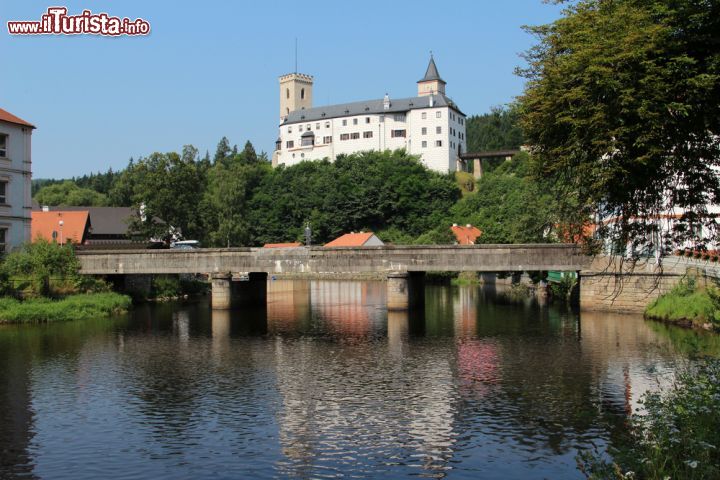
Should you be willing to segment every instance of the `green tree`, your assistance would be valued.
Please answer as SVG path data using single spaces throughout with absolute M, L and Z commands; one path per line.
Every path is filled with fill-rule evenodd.
M 36 194 L 34 198 L 40 205 L 61 206 L 104 206 L 108 204 L 108 200 L 106 196 L 94 190 L 87 188 L 80 188 L 72 180 L 67 180 L 60 183 L 53 184 L 42 187 Z
M 524 142 L 522 130 L 519 125 L 518 110 L 516 105 L 493 107 L 490 113 L 472 116 L 467 119 L 466 128 L 468 151 L 472 152 L 494 150 L 518 149 Z
M 77 278 L 80 267 L 79 262 L 75 256 L 71 245 L 60 245 L 43 240 L 38 240 L 33 243 L 24 245 L 21 249 L 9 253 L 5 258 L 0 269 L 3 274 L 10 278 L 25 277 L 31 277 L 34 294 L 45 296 L 50 295 L 50 278 L 57 278 L 65 280 L 73 280 Z
M 213 163 L 223 162 L 231 154 L 231 150 L 230 146 L 229 141 L 224 135 L 217 146 L 215 155 L 214 156 Z
M 565 8 L 563 17 L 552 24 L 529 28 L 540 40 L 527 54 L 528 68 L 519 72 L 527 78 L 526 89 L 520 100 L 523 131 L 533 148 L 536 174 L 539 178 L 551 180 L 564 217 L 573 219 L 572 225 L 579 227 L 592 218 L 618 220 L 600 231 L 601 236 L 638 246 L 649 245 L 658 231 L 656 216 L 675 210 L 684 212 L 671 234 L 663 238 L 667 245 L 689 239 L 697 241 L 692 225 L 705 224 L 717 238 L 716 218 L 708 213 L 707 205 L 720 203 L 720 181 L 715 170 L 720 164 L 720 24 L 720 3 L 716 0 L 581 0 Z

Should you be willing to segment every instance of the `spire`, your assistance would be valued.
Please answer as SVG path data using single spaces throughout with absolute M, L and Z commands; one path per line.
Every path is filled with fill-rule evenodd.
M 431 51 L 430 59 L 424 78 L 418 82 L 433 81 L 440 81 L 444 82 L 439 75 L 433 56 Z

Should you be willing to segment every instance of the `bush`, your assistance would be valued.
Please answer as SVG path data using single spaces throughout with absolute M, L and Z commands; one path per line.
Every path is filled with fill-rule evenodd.
M 23 290 L 31 296 L 47 296 L 51 294 L 51 280 L 63 282 L 67 281 L 72 282 L 77 281 L 80 266 L 71 245 L 60 245 L 43 240 L 37 240 L 36 242 L 24 245 L 21 249 L 10 253 L 5 258 L 1 268 L 3 274 L 12 279 L 19 279 L 18 288 Z
M 646 393 L 641 400 L 646 412 L 641 415 L 633 415 L 630 421 L 630 434 L 627 441 L 612 451 L 614 458 L 612 462 L 605 460 L 598 453 L 584 452 L 578 456 L 579 469 L 590 479 L 622 479 L 626 478 L 649 479 L 701 479 L 720 478 L 720 359 L 706 359 L 693 366 L 681 371 L 672 385 L 665 391 Z
M 695 278 L 685 278 L 675 288 L 668 293 L 661 296 L 650 304 L 645 311 L 646 318 L 677 323 L 683 323 L 696 326 L 702 326 L 707 323 L 713 323 L 716 327 L 720 325 L 720 294 L 714 286 L 698 287 Z
M 75 295 L 59 300 L 53 300 L 45 298 L 38 298 L 22 301 L 11 298 L 0 298 L 0 323 L 35 323 L 57 321 L 81 320 L 107 316 L 125 311 L 130 307 L 131 301 L 129 297 L 115 293 L 110 292 L 106 293 Z

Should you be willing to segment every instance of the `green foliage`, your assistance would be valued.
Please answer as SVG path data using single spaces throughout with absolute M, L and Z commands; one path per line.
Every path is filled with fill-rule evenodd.
M 650 304 L 645 311 L 645 316 L 648 318 L 676 323 L 687 323 L 697 326 L 701 326 L 706 323 L 711 323 L 720 328 L 720 293 L 714 286 L 698 287 L 694 278 L 686 278 L 670 292 L 661 296 Z
M 515 104 L 508 107 L 493 107 L 490 113 L 468 117 L 466 125 L 467 145 L 468 151 L 473 152 L 494 150 L 517 149 L 524 143 L 523 134 L 518 122 L 518 109 Z
M 569 302 L 573 291 L 577 283 L 577 278 L 570 275 L 563 276 L 559 282 L 550 282 L 549 286 L 552 298 L 565 302 Z
M 466 196 L 449 211 L 453 222 L 461 224 L 469 223 L 477 227 L 483 232 L 477 243 L 536 243 L 548 241 L 547 234 L 556 222 L 555 208 L 556 200 L 549 193 L 530 177 L 522 176 L 527 170 L 528 157 L 524 154 L 517 156 L 512 160 L 477 181 L 475 194 Z
M 34 198 L 40 205 L 61 206 L 105 206 L 109 204 L 106 195 L 89 188 L 80 188 L 74 181 L 68 180 L 61 183 L 57 183 L 49 185 L 43 187 L 35 194 Z
M 175 298 L 186 295 L 202 295 L 208 292 L 209 284 L 199 280 L 188 278 L 181 278 L 176 275 L 157 275 L 153 277 L 151 289 L 151 297 L 156 299 L 169 298 Z
M 15 277 L 26 278 L 30 280 L 30 294 L 45 296 L 50 295 L 50 277 L 76 282 L 80 266 L 71 245 L 61 245 L 43 240 L 39 240 L 30 244 L 26 244 L 20 249 L 12 252 L 6 256 L 0 268 L 5 276 L 11 278 Z
M 6 297 L 0 298 L 0 323 L 31 323 L 82 320 L 108 316 L 114 314 L 123 312 L 130 308 L 131 302 L 130 297 L 110 292 L 104 293 L 86 294 L 70 296 L 60 300 L 52 300 L 45 298 L 38 298 L 22 301 Z
M 633 415 L 629 423 L 630 436 L 614 449 L 614 462 L 609 462 L 596 453 L 584 452 L 578 458 L 579 468 L 588 478 L 595 479 L 707 479 L 720 477 L 720 397 L 720 359 L 708 358 L 679 372 L 673 383 L 665 390 L 644 394 L 642 402 L 646 413 Z
M 563 215 L 579 226 L 594 216 L 618 219 L 599 232 L 605 238 L 633 243 L 639 248 L 652 243 L 659 227 L 654 221 L 639 221 L 675 209 L 682 209 L 685 213 L 665 242 L 668 246 L 687 239 L 697 241 L 697 229 L 690 226 L 704 224 L 716 235 L 716 218 L 707 212 L 707 205 L 720 203 L 720 177 L 713 171 L 720 163 L 720 43 L 716 41 L 720 25 L 720 5 L 717 0 L 582 0 L 568 4 L 563 17 L 551 24 L 529 28 L 540 40 L 526 55 L 529 67 L 521 72 L 528 80 L 521 101 L 521 123 L 529 144 L 533 146 L 534 169 L 538 177 L 552 181 Z

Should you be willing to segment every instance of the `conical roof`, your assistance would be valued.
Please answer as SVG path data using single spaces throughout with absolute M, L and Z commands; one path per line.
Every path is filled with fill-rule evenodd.
M 434 61 L 432 54 L 431 55 L 430 60 L 424 77 L 418 82 L 433 81 L 438 80 L 444 82 L 440 76 L 438 72 L 437 67 Z

